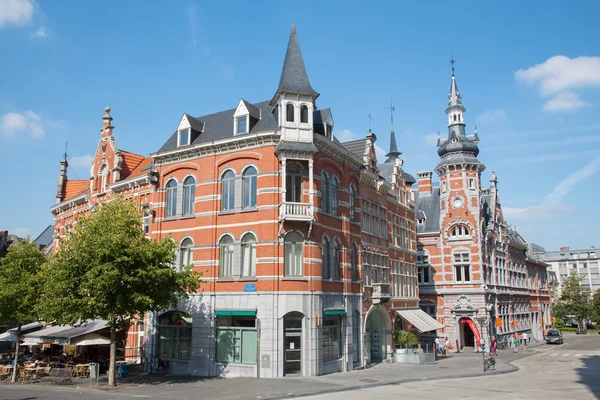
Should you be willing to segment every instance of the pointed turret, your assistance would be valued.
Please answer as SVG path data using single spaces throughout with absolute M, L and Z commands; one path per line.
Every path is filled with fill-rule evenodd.
M 312 87 L 309 81 L 296 32 L 295 25 L 293 21 L 287 49 L 277 92 L 271 103 L 273 106 L 280 94 L 286 93 L 308 95 L 315 99 L 320 95 Z
M 59 203 L 63 201 L 65 196 L 65 189 L 67 180 L 67 176 L 68 164 L 66 151 L 65 150 L 64 159 L 60 161 L 60 170 L 57 187 L 56 199 L 56 203 Z
M 388 154 L 386 154 L 387 159 L 384 163 L 394 163 L 395 161 L 402 153 L 397 150 L 397 146 L 394 127 L 392 124 L 392 127 L 390 139 L 390 150 Z

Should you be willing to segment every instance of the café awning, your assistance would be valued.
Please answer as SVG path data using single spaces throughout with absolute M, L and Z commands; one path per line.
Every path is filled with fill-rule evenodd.
M 396 310 L 397 314 L 404 319 L 410 323 L 421 333 L 428 332 L 444 328 L 445 327 L 435 319 L 430 316 L 421 309 L 405 309 L 401 310 Z
M 37 342 L 47 344 L 55 344 L 64 345 L 71 344 L 72 340 L 84 335 L 98 331 L 107 328 L 107 321 L 101 320 L 93 320 L 79 326 L 61 325 L 43 329 L 39 331 L 24 335 L 23 338 L 29 342 Z
M 71 340 L 72 345 L 82 346 L 99 345 L 110 345 L 110 339 L 95 333 L 89 333 L 78 337 Z
M 21 327 L 22 338 L 24 336 L 23 334 L 30 331 L 37 330 L 43 328 L 44 324 L 43 322 L 34 322 L 26 324 Z M 16 341 L 16 336 L 17 328 L 12 328 L 7 331 L 1 334 L 0 335 L 0 341 Z

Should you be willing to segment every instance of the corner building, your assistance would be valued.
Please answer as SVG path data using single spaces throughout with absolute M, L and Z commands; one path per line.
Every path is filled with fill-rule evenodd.
M 439 183 L 432 180 L 432 171 L 418 172 L 417 210 L 416 214 L 418 249 L 417 262 L 421 308 L 445 326 L 436 332 L 439 336 L 448 336 L 453 346 L 476 348 L 483 341 L 489 346 L 489 335 L 496 335 L 501 341 L 518 332 L 531 334 L 538 340 L 542 339 L 544 324 L 549 319 L 550 307 L 546 264 L 529 257 L 527 244 L 519 234 L 507 224 L 502 214 L 496 174 L 492 173 L 489 188 L 482 188 L 481 174 L 486 167 L 479 160 L 479 138 L 476 131 L 470 135 L 466 133 L 465 112 L 453 69 L 447 111 L 448 124 L 448 139 L 438 139 L 438 153 L 440 160 L 434 171 L 439 175 Z
M 342 144 L 334 135 L 332 111 L 315 107 L 318 94 L 310 84 L 294 26 L 292 28 L 279 84 L 272 99 L 254 104 L 241 99 L 233 109 L 198 117 L 184 113 L 175 131 L 155 154 L 145 157 L 118 150 L 112 132 L 112 119 L 107 108 L 102 135 L 89 181 L 68 181 L 66 160 L 61 163 L 58 203 L 54 206 L 56 245 L 60 244 L 61 237 L 75 222 L 78 214 L 87 214 L 94 203 L 108 200 L 118 192 L 137 202 L 144 211 L 144 228 L 149 237 L 159 240 L 169 237 L 179 245 L 174 268 L 190 265 L 204 276 L 200 291 L 178 305 L 178 310 L 145 316 L 145 329 L 130 328 L 131 341 L 143 343 L 146 354 L 169 360 L 170 373 L 206 376 L 277 377 L 294 374 L 310 376 L 348 370 L 392 357 L 391 330 L 400 322 L 399 310 L 419 311 L 416 277 L 416 238 L 414 222 L 413 178 L 404 172 L 393 135 L 388 161 L 379 165 L 375 155 L 375 134 L 369 132 L 365 139 Z

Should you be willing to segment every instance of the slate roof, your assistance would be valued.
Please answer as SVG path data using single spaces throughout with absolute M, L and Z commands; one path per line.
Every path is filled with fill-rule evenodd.
M 360 160 L 363 160 L 364 155 L 367 141 L 366 137 L 365 139 L 361 139 L 352 141 L 344 142 L 342 144 L 347 150 L 359 157 Z
M 186 113 L 183 114 L 186 116 L 192 130 L 199 132 L 201 132 L 203 128 L 203 122 Z
M 439 189 L 435 189 L 430 193 L 423 193 L 415 192 L 416 210 L 416 214 L 417 218 L 421 218 L 425 217 L 425 224 L 417 224 L 417 233 L 428 232 L 438 232 L 440 229 L 440 194 Z
M 293 23 L 283 66 L 279 84 L 277 94 L 284 93 L 295 93 L 308 95 L 318 97 L 319 93 L 314 90 L 310 84 L 303 59 L 298 39 L 296 33 L 295 25 Z M 272 102 L 272 104 L 277 96 L 276 95 Z
M 243 99 L 242 100 L 248 111 L 250 116 L 258 120 L 259 118 L 260 120 L 260 113 L 259 109 L 247 101 Z
M 53 239 L 54 230 L 54 226 L 53 225 L 49 225 L 34 241 L 35 244 L 41 249 L 45 248 L 47 246 L 52 243 Z
M 64 196 L 64 200 L 66 200 L 79 195 L 88 190 L 89 190 L 89 180 L 67 180 L 65 186 Z
M 234 125 L 233 116 L 237 108 L 227 110 L 195 118 L 204 123 L 203 130 L 198 136 L 193 139 L 191 145 L 216 141 L 233 137 Z M 269 101 L 265 101 L 251 105 L 260 111 L 261 119 L 255 125 L 251 127 L 250 133 L 273 131 L 278 130 L 278 125 L 273 113 L 274 107 L 269 104 Z M 177 133 L 176 130 L 158 151 L 158 153 L 175 149 L 177 148 Z

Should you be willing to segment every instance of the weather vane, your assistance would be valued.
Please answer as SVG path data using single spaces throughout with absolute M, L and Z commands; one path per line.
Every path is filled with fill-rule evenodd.
M 451 56 L 451 61 L 450 61 L 452 68 L 452 76 L 456 75 L 455 74 L 455 61 L 453 57 L 453 53 Z
M 371 126 L 372 118 L 370 114 L 368 114 L 369 124 L 369 132 L 371 132 Z
M 388 109 L 390 110 L 391 118 L 391 125 L 394 126 L 394 117 L 395 107 L 394 107 L 392 102 L 392 98 L 390 98 L 390 107 L 384 107 L 384 109 Z

